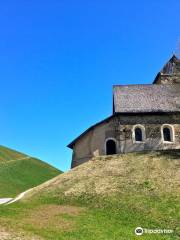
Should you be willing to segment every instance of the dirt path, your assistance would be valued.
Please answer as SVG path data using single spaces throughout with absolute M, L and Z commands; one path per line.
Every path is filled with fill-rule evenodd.
M 0 239 L 3 240 L 9 240 L 11 236 L 11 234 L 9 233 L 4 229 L 0 227 Z
M 0 198 L 0 204 L 4 204 L 9 202 L 10 201 L 14 199 L 12 198 Z
M 0 162 L 0 164 L 7 164 L 11 162 L 19 161 L 29 159 L 33 157 L 28 156 L 26 157 L 20 158 L 18 159 L 14 159 L 6 161 L 4 161 Z
M 43 239 L 37 236 L 27 236 L 26 234 L 13 232 L 9 232 L 9 231 L 5 229 L 0 226 L 0 240 L 41 240 Z
M 26 194 L 31 191 L 32 191 L 33 188 L 31 188 L 21 193 L 16 197 L 13 199 L 13 197 L 10 201 L 6 202 L 6 205 L 12 204 L 12 203 L 16 202 L 24 197 L 25 195 Z
M 26 193 L 30 192 L 33 188 L 31 188 L 21 193 L 17 196 L 14 198 L 0 198 L 0 205 L 5 204 L 7 205 L 15 202 L 23 198 L 24 197 Z

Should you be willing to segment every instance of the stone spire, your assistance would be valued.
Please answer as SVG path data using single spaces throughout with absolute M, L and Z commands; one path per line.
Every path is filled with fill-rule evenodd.
M 175 55 L 173 55 L 170 59 L 163 67 L 159 73 L 157 75 L 153 83 L 156 84 L 171 84 L 180 83 L 180 59 Z

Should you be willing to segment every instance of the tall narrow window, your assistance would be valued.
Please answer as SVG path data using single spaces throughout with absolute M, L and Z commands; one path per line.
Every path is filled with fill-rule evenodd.
M 171 132 L 169 128 L 168 127 L 164 127 L 163 130 L 163 135 L 164 141 L 171 142 L 172 142 Z
M 135 128 L 135 141 L 140 142 L 143 140 L 142 133 L 142 132 L 141 128 L 137 128 L 139 127 Z
M 132 129 L 132 137 L 133 143 L 145 143 L 146 138 L 145 127 L 143 125 L 139 124 L 138 125 L 134 125 Z

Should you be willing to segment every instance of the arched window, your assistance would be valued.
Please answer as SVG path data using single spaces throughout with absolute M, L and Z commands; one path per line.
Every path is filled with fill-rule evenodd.
M 171 141 L 171 136 L 170 129 L 166 127 L 164 128 L 163 129 L 163 133 L 164 141 Z
M 142 132 L 141 128 L 137 128 L 139 127 L 135 128 L 135 141 L 142 141 Z
M 116 144 L 115 140 L 112 139 L 108 139 L 106 142 L 106 155 L 112 155 L 117 153 L 116 150 Z
M 174 140 L 174 130 L 172 126 L 168 125 L 163 125 L 162 128 L 162 133 L 163 141 L 166 142 L 173 142 Z
M 140 143 L 145 141 L 145 127 L 142 125 L 138 125 L 140 124 L 136 125 L 135 125 L 132 130 L 132 138 L 134 143 Z

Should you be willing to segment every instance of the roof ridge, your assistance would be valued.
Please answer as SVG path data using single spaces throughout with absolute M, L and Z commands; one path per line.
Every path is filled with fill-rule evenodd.
M 122 84 L 117 84 L 113 85 L 113 87 L 117 87 L 130 86 L 142 86 L 155 85 L 151 83 L 148 84 L 126 84 L 122 85 L 124 84 L 120 85 Z
M 134 84 L 120 85 L 113 85 L 113 89 L 114 87 L 118 87 L 133 86 L 150 86 L 157 87 L 164 86 L 162 87 L 171 86 L 175 86 L 180 85 L 180 83 L 176 83 L 172 84 Z

